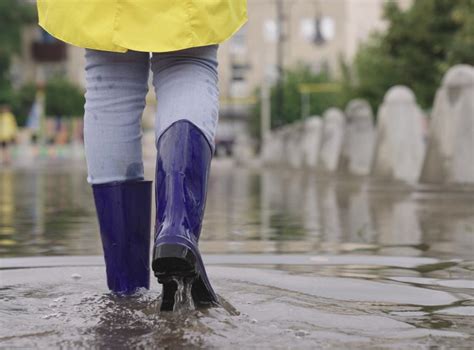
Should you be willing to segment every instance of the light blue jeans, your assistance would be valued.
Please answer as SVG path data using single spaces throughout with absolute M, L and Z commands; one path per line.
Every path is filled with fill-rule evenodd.
M 218 104 L 217 45 L 213 45 L 166 53 L 149 53 L 130 51 L 123 53 L 116 53 L 86 49 L 86 96 L 84 128 L 85 148 L 88 171 L 88 183 L 96 184 L 137 179 L 143 179 L 144 175 L 141 140 L 142 136 L 141 118 L 145 106 L 150 66 L 153 73 L 153 84 L 157 100 L 155 131 L 156 140 L 175 121 L 186 119 L 201 129 L 213 148 L 218 119 Z

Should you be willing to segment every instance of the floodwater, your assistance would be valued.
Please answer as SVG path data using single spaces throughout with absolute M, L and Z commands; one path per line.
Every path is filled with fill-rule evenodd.
M 279 349 L 350 348 L 431 348 L 473 348 L 474 341 L 474 191 L 425 187 L 411 188 L 365 180 L 317 177 L 311 174 L 286 170 L 249 170 L 223 162 L 214 162 L 201 244 L 211 280 L 224 307 L 206 310 L 193 310 L 188 307 L 173 313 L 159 311 L 160 287 L 154 282 L 150 291 L 145 291 L 131 298 L 120 298 L 108 294 L 105 284 L 103 263 L 93 203 L 82 166 L 71 164 L 40 164 L 35 167 L 0 169 L 0 263 L 0 348 L 272 348 Z

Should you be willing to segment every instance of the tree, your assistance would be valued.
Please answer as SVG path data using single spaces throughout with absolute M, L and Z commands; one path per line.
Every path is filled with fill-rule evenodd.
M 474 0 L 415 0 L 413 6 L 405 12 L 401 11 L 394 2 L 389 2 L 385 9 L 385 17 L 388 22 L 388 30 L 384 33 L 374 35 L 367 44 L 361 46 L 354 60 L 353 67 L 355 75 L 354 79 L 345 79 L 345 85 L 351 96 L 363 97 L 369 100 L 375 109 L 382 101 L 385 93 L 391 86 L 398 84 L 406 85 L 413 89 L 420 104 L 425 108 L 429 108 L 432 104 L 435 92 L 439 85 L 443 76 L 450 66 L 461 63 L 474 64 Z
M 58 117 L 82 117 L 84 112 L 84 94 L 82 90 L 74 84 L 69 81 L 62 78 L 56 78 L 49 81 L 46 85 L 46 99 L 45 103 L 46 115 Z
M 328 73 L 322 73 L 316 74 L 307 65 L 299 64 L 285 72 L 283 82 L 283 110 L 281 121 L 276 114 L 277 108 L 278 84 L 271 87 L 271 127 L 273 128 L 296 121 L 301 119 L 302 112 L 301 107 L 301 94 L 299 88 L 301 84 L 314 84 L 327 83 L 331 81 Z M 327 108 L 340 105 L 341 100 L 339 94 L 329 92 L 327 93 L 320 93 L 310 94 L 310 115 L 321 115 Z M 259 101 L 255 106 L 252 111 L 250 122 L 250 132 L 257 140 L 260 136 L 260 122 L 261 102 Z M 260 96 L 259 90 L 255 95 Z
M 453 20 L 459 23 L 461 28 L 455 36 L 454 40 L 452 42 L 448 56 L 448 63 L 451 65 L 462 62 L 474 64 L 474 0 L 468 0 L 459 4 L 453 12 Z
M 27 122 L 28 116 L 35 99 L 36 93 L 36 85 L 31 82 L 24 85 L 16 91 L 14 93 L 11 102 L 12 109 L 17 121 L 19 126 L 25 126 Z
M 0 102 L 5 102 L 10 103 L 14 97 L 9 75 L 12 56 L 20 51 L 21 45 L 21 33 L 23 26 L 27 23 L 32 23 L 36 18 L 36 14 L 35 7 L 30 3 L 20 0 L 1 0 L 0 3 Z

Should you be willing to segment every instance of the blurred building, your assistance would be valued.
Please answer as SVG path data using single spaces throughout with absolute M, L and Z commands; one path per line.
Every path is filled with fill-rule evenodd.
M 278 61 L 284 67 L 290 67 L 301 61 L 309 65 L 316 72 L 324 70 L 337 77 L 340 59 L 349 63 L 356 53 L 359 44 L 367 40 L 373 31 L 384 30 L 386 25 L 383 19 L 383 6 L 388 1 L 396 1 L 402 9 L 409 7 L 413 0 L 248 0 L 248 9 L 249 21 L 232 39 L 221 45 L 219 53 L 221 104 L 221 118 L 226 137 L 241 131 L 250 106 L 258 96 L 254 96 L 255 91 L 266 79 L 270 84 L 278 78 Z M 279 46 L 281 50 L 279 59 Z
M 349 63 L 356 53 L 359 45 L 367 39 L 373 31 L 384 30 L 386 25 L 382 17 L 384 4 L 390 1 L 396 2 L 403 8 L 407 8 L 414 0 L 248 0 L 248 9 L 249 21 L 234 37 L 221 45 L 219 53 L 221 92 L 224 101 L 250 97 L 255 89 L 266 79 L 272 81 L 277 78 L 278 44 L 282 45 L 282 62 L 284 67 L 292 66 L 298 62 L 303 62 L 311 66 L 315 72 L 325 70 L 337 75 L 340 58 Z M 278 9 L 280 3 L 281 15 Z
M 53 77 L 58 76 L 65 77 L 80 86 L 85 86 L 84 64 L 85 66 L 84 50 L 64 43 L 56 39 L 36 25 L 26 26 L 23 31 L 22 36 L 22 54 L 14 60 L 12 70 L 13 83 L 18 86 L 30 82 L 44 82 Z

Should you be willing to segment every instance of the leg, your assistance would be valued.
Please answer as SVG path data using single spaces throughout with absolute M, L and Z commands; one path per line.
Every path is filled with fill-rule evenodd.
M 194 48 L 168 53 L 154 53 L 152 59 L 153 82 L 158 103 L 156 123 L 156 141 L 170 125 L 179 120 L 187 120 L 195 125 L 202 131 L 210 145 L 214 149 L 214 139 L 217 126 L 219 101 L 217 64 L 217 45 Z
M 97 184 L 138 179 L 143 179 L 143 171 L 141 137 L 142 137 L 141 120 L 148 88 L 149 54 L 130 51 L 126 53 L 115 53 L 92 50 L 86 50 L 86 77 L 87 85 L 84 127 L 84 136 L 86 157 L 88 168 L 88 181 L 92 184 Z
M 156 129 L 157 139 L 156 196 L 156 228 L 152 267 L 159 282 L 163 284 L 163 301 L 161 305 L 162 310 L 172 310 L 176 308 L 174 295 L 177 289 L 177 280 L 183 280 L 191 285 L 191 293 L 195 306 L 210 306 L 218 304 L 217 297 L 213 290 L 208 278 L 199 252 L 198 245 L 206 199 L 208 178 L 217 122 L 218 106 L 216 46 L 209 46 L 170 53 L 154 55 L 152 61 L 152 69 L 154 73 L 154 84 L 158 102 Z
M 0 164 L 6 164 L 8 163 L 7 156 L 8 158 L 7 151 L 7 141 L 0 141 L 0 153 L 1 157 L 0 160 Z
M 10 145 L 8 142 L 7 145 L 5 149 L 4 148 L 5 154 L 5 164 L 8 165 L 11 163 L 11 154 Z
M 148 53 L 128 52 L 124 54 L 87 50 L 86 55 L 86 74 L 87 84 L 84 131 L 86 154 L 89 175 L 88 180 L 93 186 L 94 198 L 98 216 L 106 266 L 108 288 L 114 292 L 122 294 L 130 294 L 141 288 L 149 288 L 149 258 L 151 203 L 151 182 L 143 181 L 143 171 L 141 141 L 141 118 L 144 107 L 148 81 L 149 57 Z

